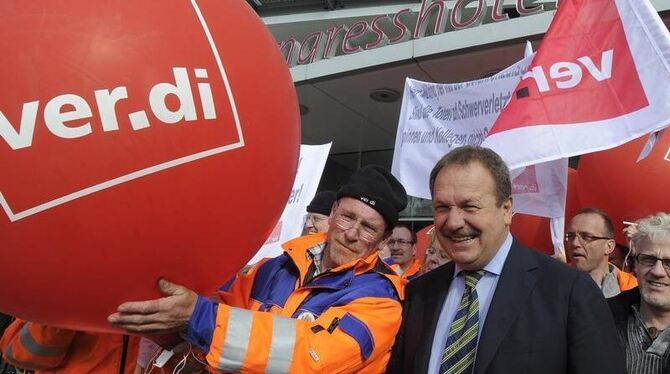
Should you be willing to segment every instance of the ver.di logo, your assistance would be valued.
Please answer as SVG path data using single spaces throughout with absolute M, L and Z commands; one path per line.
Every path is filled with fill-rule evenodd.
M 189 21 L 200 25 L 202 32 L 193 44 L 211 58 L 207 61 L 184 64 L 178 52 L 174 61 L 148 61 L 136 69 L 137 74 L 146 73 L 141 79 L 119 73 L 118 77 L 124 84 L 109 83 L 87 92 L 78 92 L 72 87 L 50 97 L 29 98 L 17 107 L 0 102 L 0 154 L 5 160 L 4 180 L 0 180 L 0 204 L 9 218 L 13 222 L 100 191 L 155 173 L 245 146 L 242 129 L 232 90 L 216 44 L 196 1 L 190 0 L 192 14 L 179 16 L 193 17 Z M 36 173 L 45 180 L 33 180 Z M 147 81 L 146 76 L 155 77 L 153 82 Z M 81 68 L 93 71 L 96 66 Z M 70 81 L 85 81 L 84 77 Z M 11 66 L 5 72 L 11 75 Z

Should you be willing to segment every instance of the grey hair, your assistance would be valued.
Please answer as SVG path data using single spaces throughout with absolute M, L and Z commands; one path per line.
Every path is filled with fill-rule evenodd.
M 637 222 L 637 232 L 633 234 L 632 239 L 635 248 L 639 248 L 640 243 L 646 239 L 650 241 L 654 241 L 662 237 L 670 236 L 670 214 L 661 212 L 654 215 L 642 219 Z

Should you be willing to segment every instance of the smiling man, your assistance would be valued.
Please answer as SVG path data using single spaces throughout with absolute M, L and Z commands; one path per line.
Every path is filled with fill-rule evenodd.
M 529 373 L 555 374 L 570 373 L 595 373 L 620 374 L 626 371 L 615 327 L 602 294 L 587 275 L 565 266 L 541 253 L 527 249 L 512 238 L 509 229 L 512 218 L 511 184 L 508 170 L 502 159 L 494 152 L 485 148 L 467 146 L 453 150 L 439 161 L 431 172 L 430 185 L 433 198 L 435 232 L 439 242 L 453 261 L 409 282 L 403 312 L 403 323 L 396 339 L 388 373 L 490 374 Z
M 338 192 L 330 213 L 328 231 L 295 239 L 284 244 L 285 254 L 273 259 L 266 259 L 235 279 L 227 290 L 219 295 L 219 300 L 213 301 L 183 287 L 160 280 L 159 285 L 166 297 L 157 300 L 122 304 L 108 320 L 115 325 L 140 334 L 180 332 L 188 342 L 203 351 L 210 366 L 223 372 L 276 373 L 342 372 L 359 373 L 380 373 L 385 369 L 393 342 L 401 321 L 401 300 L 403 293 L 404 281 L 382 262 L 377 253 L 379 243 L 389 235 L 407 201 L 405 189 L 389 172 L 379 166 L 367 166 L 357 171 Z
M 640 287 L 622 293 L 608 301 L 614 316 L 618 330 L 626 352 L 628 374 L 639 374 L 666 373 L 670 372 L 670 248 L 670 215 L 666 213 L 660 213 L 638 221 L 637 231 L 632 237 L 635 253 L 634 257 L 635 271 Z
M 581 210 L 571 220 L 566 229 L 565 237 L 568 260 L 575 268 L 589 274 L 594 281 L 601 289 L 606 298 L 616 296 L 621 292 L 638 286 L 634 276 L 619 269 L 609 262 L 609 256 L 616 247 L 612 222 L 608 215 L 599 209 L 589 207 Z

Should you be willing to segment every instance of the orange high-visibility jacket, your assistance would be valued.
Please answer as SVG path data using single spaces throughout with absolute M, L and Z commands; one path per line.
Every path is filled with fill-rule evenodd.
M 415 258 L 412 262 L 412 263 L 408 268 L 403 274 L 402 277 L 406 279 L 411 280 L 417 277 L 418 276 L 421 269 L 422 264 L 419 260 Z
M 390 257 L 381 260 L 397 274 L 399 274 L 401 278 L 407 279 L 409 281 L 419 276 L 420 269 L 421 271 L 422 263 L 418 259 L 414 258 L 407 270 L 403 272 L 402 268 Z
M 381 261 L 375 252 L 368 257 L 350 262 L 305 281 L 313 261 L 307 250 L 325 242 L 327 234 L 315 234 L 291 240 L 284 245 L 285 253 L 277 258 L 265 260 L 254 266 L 248 273 L 238 276 L 227 291 L 220 294 L 221 304 L 200 296 L 187 331 L 186 339 L 207 353 L 207 361 L 210 366 L 224 372 L 308 373 L 313 372 L 336 373 L 383 373 L 390 356 L 390 351 L 401 322 L 401 299 L 406 281 L 399 277 Z
M 76 331 L 52 327 L 17 319 L 7 328 L 0 341 L 0 348 L 3 352 L 3 358 L 12 365 L 22 369 L 33 370 L 38 374 L 52 373 L 69 374 L 104 373 L 116 374 L 118 373 L 133 374 L 136 366 L 139 337 L 116 334 L 92 333 Z M 125 368 L 121 371 L 122 363 Z
M 621 292 L 626 291 L 634 288 L 638 286 L 638 282 L 636 278 L 633 274 L 622 271 L 622 270 L 618 269 L 617 275 L 617 279 Z

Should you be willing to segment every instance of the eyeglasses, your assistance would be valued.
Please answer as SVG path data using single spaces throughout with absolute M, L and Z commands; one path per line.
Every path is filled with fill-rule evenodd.
M 661 261 L 662 265 L 666 272 L 670 272 L 670 259 L 666 259 L 658 258 L 652 255 L 640 254 L 636 254 L 638 255 L 633 256 L 634 260 L 639 264 L 646 267 L 652 267 L 656 265 L 657 261 Z
M 369 225 L 364 222 L 360 222 L 358 230 L 358 234 L 360 238 L 368 242 L 372 242 L 378 239 L 379 234 L 381 230 L 376 229 Z M 336 226 L 343 230 L 350 230 L 358 224 L 358 220 L 350 216 L 343 215 L 341 214 L 337 214 L 334 219 Z
M 386 242 L 386 244 L 390 247 L 394 246 L 397 244 L 398 246 L 405 247 L 412 245 L 414 242 L 410 240 L 396 239 L 391 239 Z
M 604 237 L 592 235 L 587 233 L 579 232 L 569 232 L 565 234 L 565 241 L 568 242 L 573 241 L 576 237 L 581 242 L 585 244 L 590 243 L 596 240 L 609 240 L 613 239 L 609 237 Z

